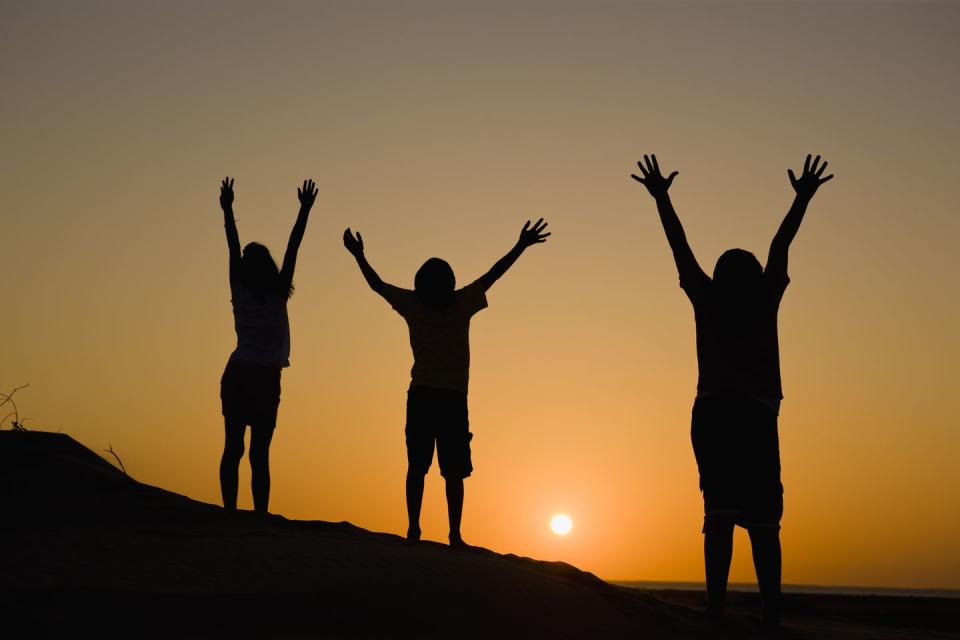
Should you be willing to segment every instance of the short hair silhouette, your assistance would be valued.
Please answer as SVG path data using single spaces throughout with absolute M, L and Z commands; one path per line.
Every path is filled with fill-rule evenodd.
M 294 289 L 292 280 L 286 287 L 281 278 L 279 269 L 268 248 L 262 244 L 255 242 L 250 242 L 244 247 L 241 261 L 240 280 L 254 295 L 262 295 L 269 292 L 274 292 L 288 299 L 292 296 Z
M 418 299 L 425 305 L 433 309 L 443 309 L 447 307 L 453 302 L 456 283 L 455 275 L 450 265 L 445 261 L 439 258 L 434 257 L 427 260 L 416 273 L 414 283 L 414 291 Z
M 405 486 L 408 523 L 407 540 L 413 544 L 421 539 L 420 517 L 426 476 L 436 454 L 445 485 L 450 545 L 454 548 L 466 548 L 461 532 L 464 497 L 464 479 L 472 475 L 473 469 L 467 398 L 470 360 L 469 333 L 471 317 L 487 307 L 486 292 L 515 262 L 528 247 L 545 242 L 550 233 L 543 232 L 547 225 L 541 217 L 536 223 L 526 222 L 514 247 L 491 267 L 489 271 L 467 286 L 457 290 L 454 271 L 446 261 L 433 257 L 424 262 L 415 275 L 413 291 L 397 287 L 383 281 L 366 259 L 362 235 L 347 228 L 343 235 L 344 246 L 353 255 L 364 278 L 372 290 L 382 297 L 407 323 L 414 360 L 407 396 L 406 424 L 404 429 L 407 452 L 407 472 Z

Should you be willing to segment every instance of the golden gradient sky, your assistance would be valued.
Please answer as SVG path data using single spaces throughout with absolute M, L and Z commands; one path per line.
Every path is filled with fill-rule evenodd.
M 0 322 L 0 389 L 31 383 L 18 397 L 29 427 L 63 430 L 97 451 L 112 443 L 136 479 L 218 503 L 217 466 L 223 440 L 217 382 L 234 341 L 217 181 L 235 175 L 240 241 L 263 240 L 279 258 L 296 213 L 297 181 L 313 176 L 321 189 L 300 255 L 290 310 L 293 346 L 272 453 L 272 511 L 294 518 L 334 520 L 397 533 L 405 529 L 403 411 L 411 358 L 404 321 L 366 287 L 339 237 L 346 225 L 363 231 L 369 259 L 387 281 L 408 287 L 421 261 L 435 254 L 451 261 L 461 283 L 469 282 L 509 249 L 523 220 L 542 215 L 551 222 L 552 240 L 529 251 L 489 293 L 490 307 L 473 320 L 470 405 L 476 473 L 468 482 L 463 532 L 468 541 L 500 551 L 565 560 L 610 579 L 701 580 L 701 498 L 689 438 L 689 413 L 696 381 L 693 314 L 681 291 L 651 198 L 627 176 L 641 153 L 655 151 L 664 167 L 681 171 L 671 190 L 693 248 L 708 271 L 723 249 L 740 245 L 762 256 L 793 195 L 785 172 L 808 152 L 823 153 L 838 177 L 819 191 L 791 253 L 792 282 L 781 309 L 784 581 L 796 583 L 960 588 L 957 380 L 960 351 L 957 292 L 960 5 L 950 3 L 794 3 L 492 2 L 482 3 L 4 2 L 0 2 L 0 236 L 5 300 Z M 425 537 L 443 540 L 446 525 L 441 481 L 433 468 L 423 509 Z M 745 534 L 739 531 L 732 580 L 754 580 Z M 575 518 L 574 533 L 562 539 L 549 533 L 548 518 L 560 510 Z M 241 474 L 241 506 L 250 504 L 246 462 Z

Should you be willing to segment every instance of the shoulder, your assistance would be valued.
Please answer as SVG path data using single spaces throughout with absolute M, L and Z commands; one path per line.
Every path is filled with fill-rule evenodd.
M 384 282 L 379 293 L 393 307 L 399 311 L 410 307 L 416 303 L 416 297 L 414 291 L 398 287 Z
M 483 285 L 480 279 L 479 279 L 457 290 L 456 294 L 460 296 L 473 296 L 485 294 L 486 289 Z
M 680 286 L 694 305 L 698 304 L 705 301 L 711 293 L 713 289 L 713 280 L 699 269 L 696 273 L 681 274 L 680 282 Z
M 414 297 L 415 295 L 414 291 L 395 286 L 387 283 L 383 283 L 382 290 L 384 297 L 399 298 L 405 298 L 409 299 Z
M 773 270 L 764 270 L 764 284 L 769 295 L 775 299 L 779 300 L 783 295 L 790 281 L 790 277 L 785 271 Z
M 458 290 L 456 294 L 459 304 L 470 313 L 474 313 L 488 306 L 486 295 L 486 287 L 483 286 L 482 282 L 478 280 Z
M 790 278 L 786 271 L 772 270 L 769 269 L 764 271 L 764 280 L 767 282 L 768 286 L 776 286 L 789 284 Z

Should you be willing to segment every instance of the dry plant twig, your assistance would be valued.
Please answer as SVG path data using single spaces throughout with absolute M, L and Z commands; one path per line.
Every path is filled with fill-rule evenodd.
M 0 428 L 12 416 L 15 418 L 11 421 L 12 431 L 26 431 L 24 423 L 25 419 L 20 418 L 17 406 L 13 398 L 16 392 L 29 386 L 29 384 L 25 384 L 15 388 L 8 394 L 0 393 L 0 398 L 3 398 L 0 402 L 0 407 L 8 403 L 13 406 L 13 410 L 3 417 L 0 421 Z
M 111 454 L 116 460 L 118 464 L 120 469 L 126 477 L 128 475 L 121 459 L 117 453 L 112 447 L 112 444 L 109 444 L 107 450 L 103 450 L 107 453 Z

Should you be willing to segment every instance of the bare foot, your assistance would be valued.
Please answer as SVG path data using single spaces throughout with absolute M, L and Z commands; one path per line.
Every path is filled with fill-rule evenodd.
M 465 542 L 459 534 L 450 534 L 449 539 L 449 545 L 451 549 L 461 550 L 465 550 L 473 548 Z

